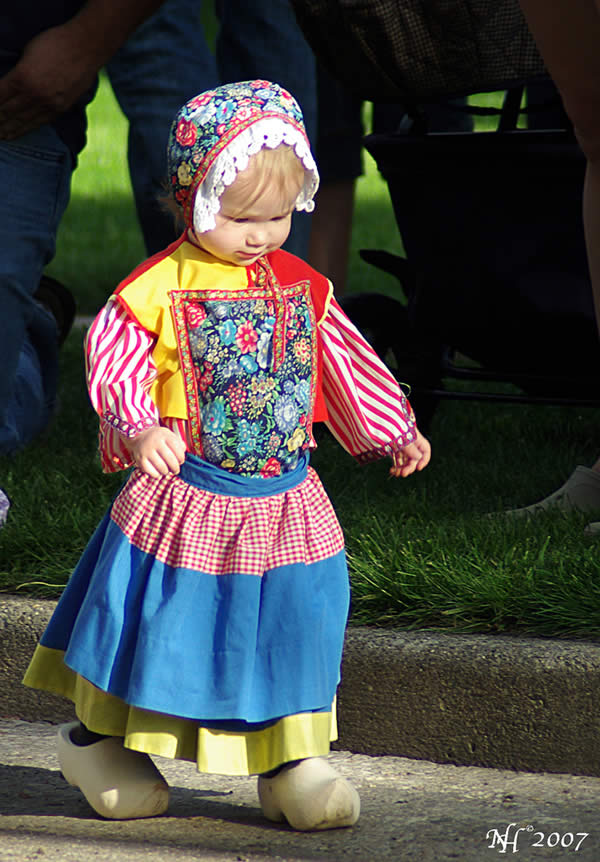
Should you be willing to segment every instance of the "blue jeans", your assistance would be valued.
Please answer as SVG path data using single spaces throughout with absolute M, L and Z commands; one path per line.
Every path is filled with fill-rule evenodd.
M 168 135 L 173 118 L 182 105 L 197 94 L 219 84 L 215 60 L 206 42 L 201 28 L 199 0 L 166 0 L 159 10 L 139 27 L 107 65 L 107 73 L 117 100 L 129 123 L 128 146 L 128 163 L 137 212 L 147 251 L 151 255 L 165 248 L 178 235 L 172 216 L 163 210 L 159 200 L 166 195 L 167 166 L 166 157 Z
M 313 53 L 296 21 L 290 0 L 217 0 L 216 7 L 220 22 L 216 51 L 219 72 L 223 83 L 261 78 L 280 84 L 296 98 L 303 112 L 307 133 L 314 152 L 316 139 L 317 107 L 316 62 Z M 310 232 L 310 215 L 306 213 L 294 213 L 290 237 L 284 245 L 285 249 L 305 259 L 307 255 Z
M 69 150 L 52 127 L 46 125 L 14 142 L 0 142 L 0 266 L 0 454 L 8 454 L 24 446 L 47 425 L 53 409 L 56 396 L 58 353 L 57 331 L 54 318 L 33 300 L 44 267 L 54 256 L 57 230 L 69 198 L 73 161 Z
M 161 250 L 176 237 L 172 218 L 162 210 L 158 199 L 165 194 L 167 137 L 173 117 L 180 107 L 193 96 L 218 84 L 261 77 L 282 84 L 297 98 L 304 112 L 309 138 L 314 135 L 316 124 L 316 85 L 314 57 L 297 24 L 289 0 L 217 0 L 220 21 L 216 60 L 208 46 L 200 24 L 201 0 L 167 0 L 156 13 L 142 24 L 107 65 L 107 72 L 116 97 L 129 123 L 128 160 L 137 211 L 148 255 Z M 311 220 L 307 214 L 296 214 L 291 238 L 284 247 L 305 257 Z

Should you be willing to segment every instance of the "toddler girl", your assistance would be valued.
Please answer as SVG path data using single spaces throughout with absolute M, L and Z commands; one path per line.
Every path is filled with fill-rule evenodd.
M 89 393 L 100 418 L 100 452 L 104 471 L 135 468 L 87 547 L 35 652 L 25 683 L 64 695 L 74 702 L 79 720 L 59 729 L 58 754 L 64 778 L 80 788 L 95 811 L 107 818 L 147 817 L 166 811 L 169 790 L 149 754 L 195 761 L 199 770 L 228 774 L 257 774 L 260 803 L 266 817 L 304 831 L 352 825 L 359 815 L 359 795 L 325 760 L 335 733 L 335 699 L 348 606 L 348 581 L 341 529 L 319 480 L 308 464 L 313 421 L 325 421 L 342 445 L 360 461 L 391 455 L 391 475 L 405 476 L 426 466 L 430 450 L 397 383 L 334 302 L 331 283 L 300 260 L 280 250 L 288 234 L 292 210 L 311 210 L 319 179 L 296 102 L 284 89 L 263 80 L 222 86 L 185 104 L 172 126 L 168 155 L 173 197 L 183 216 L 186 230 L 177 242 L 139 266 L 117 289 L 91 327 L 86 344 Z

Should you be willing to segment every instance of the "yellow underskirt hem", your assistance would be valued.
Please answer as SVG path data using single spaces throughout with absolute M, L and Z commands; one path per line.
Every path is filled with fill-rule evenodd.
M 25 685 L 64 696 L 74 703 L 77 716 L 89 729 L 97 733 L 124 737 L 124 746 L 150 754 L 195 762 L 199 771 L 232 775 L 260 774 L 291 760 L 327 755 L 331 742 L 337 738 L 335 701 L 331 712 L 303 713 L 284 717 L 266 729 L 248 732 L 228 732 L 204 727 L 195 720 L 151 711 L 129 705 L 119 698 L 101 690 L 65 665 L 63 651 L 38 645 L 23 681 Z

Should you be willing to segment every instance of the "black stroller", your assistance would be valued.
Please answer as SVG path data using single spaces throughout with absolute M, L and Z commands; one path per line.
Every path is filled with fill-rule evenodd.
M 369 336 L 382 357 L 393 355 L 398 378 L 411 381 L 411 399 L 421 425 L 426 427 L 440 397 L 587 405 L 600 404 L 600 351 L 583 238 L 581 200 L 585 162 L 514 0 L 438 0 L 415 2 L 378 0 L 366 5 L 343 0 L 294 0 L 298 17 L 320 60 L 363 98 L 402 104 L 403 120 L 394 132 L 369 135 L 364 142 L 387 182 L 407 258 L 398 258 L 381 251 L 362 251 L 364 259 L 398 276 L 408 301 L 403 304 L 382 296 L 353 296 L 345 302 L 346 311 Z M 495 132 L 430 132 L 427 107 L 438 101 L 496 89 L 506 91 Z M 456 388 L 450 381 L 462 378 L 515 384 L 519 390 L 477 391 Z M 525 129 L 517 128 L 524 88 L 531 87 L 529 103 L 539 102 Z

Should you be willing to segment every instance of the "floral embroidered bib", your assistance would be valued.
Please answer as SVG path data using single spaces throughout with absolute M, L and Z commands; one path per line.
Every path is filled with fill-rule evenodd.
M 178 290 L 170 293 L 184 378 L 190 434 L 196 454 L 219 467 L 246 476 L 272 477 L 294 469 L 301 455 L 312 442 L 312 419 L 317 373 L 316 323 L 308 280 L 282 287 L 278 282 L 267 260 L 262 258 L 257 264 L 256 284 L 242 291 L 198 290 Z

